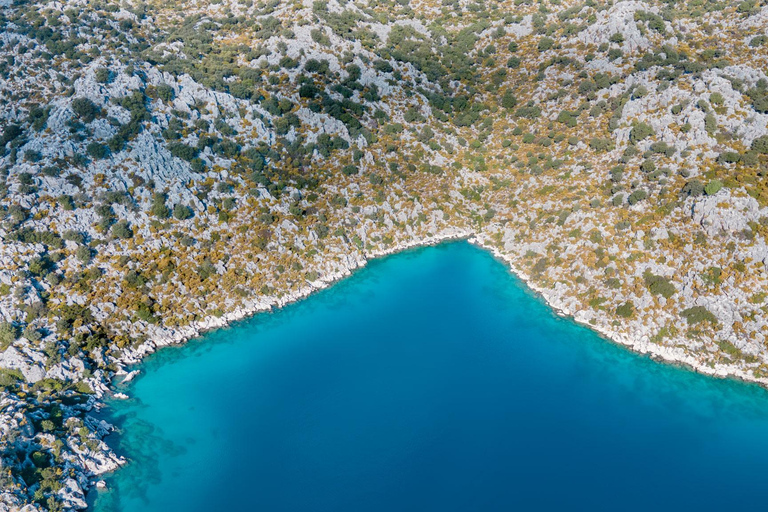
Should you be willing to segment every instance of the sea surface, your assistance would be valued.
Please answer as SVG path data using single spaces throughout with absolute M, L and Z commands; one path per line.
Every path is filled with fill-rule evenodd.
M 252 511 L 264 512 L 529 511 L 768 510 L 768 392 L 754 385 L 706 377 L 634 354 L 565 319 L 558 317 L 490 254 L 463 241 L 410 251 L 373 262 L 351 277 L 300 302 L 205 335 L 181 347 L 163 349 L 141 364 L 142 375 L 126 388 L 131 400 L 113 402 L 107 416 L 123 430 L 108 441 L 132 462 L 107 478 L 109 490 L 90 493 L 98 512 Z

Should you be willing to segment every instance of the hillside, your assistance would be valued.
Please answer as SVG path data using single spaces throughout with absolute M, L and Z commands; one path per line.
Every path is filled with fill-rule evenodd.
M 380 0 L 340 1 L 18 1 L 0 0 L 0 385 L 0 510 L 58 510 L 84 508 L 83 494 L 103 474 L 123 462 L 102 440 L 111 427 L 89 415 L 144 354 L 254 312 L 285 304 L 350 273 L 374 256 L 449 237 L 469 237 L 501 257 L 554 307 L 631 348 L 711 374 L 768 383 L 767 307 L 768 209 L 768 9 L 759 2 L 514 0 L 497 2 Z

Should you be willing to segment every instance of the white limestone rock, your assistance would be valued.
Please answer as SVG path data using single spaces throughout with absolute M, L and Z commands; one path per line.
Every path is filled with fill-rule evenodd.
M 87 508 L 87 504 L 84 493 L 77 481 L 71 478 L 68 478 L 63 482 L 64 486 L 57 492 L 57 496 L 61 499 L 63 506 L 80 510 Z
M 724 233 L 731 234 L 743 231 L 749 227 L 748 223 L 758 221 L 765 213 L 754 198 L 747 196 L 736 196 L 726 189 L 722 190 L 713 196 L 705 196 L 691 201 L 689 206 L 693 222 L 702 226 L 709 236 L 716 236 Z
M 0 356 L 0 367 L 18 370 L 22 373 L 27 382 L 34 383 L 39 381 L 45 378 L 46 372 L 42 364 L 37 363 L 13 346 L 6 349 Z
M 631 0 L 616 2 L 610 9 L 602 11 L 597 14 L 597 21 L 578 34 L 578 40 L 586 44 L 592 44 L 598 46 L 604 43 L 608 43 L 612 35 L 618 33 L 623 35 L 622 52 L 629 53 L 649 48 L 651 44 L 648 39 L 638 29 L 634 20 L 635 11 L 648 11 L 655 12 L 654 8 L 643 2 Z

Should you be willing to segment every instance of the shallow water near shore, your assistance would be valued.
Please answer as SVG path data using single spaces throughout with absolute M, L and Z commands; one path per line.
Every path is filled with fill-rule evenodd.
M 600 338 L 590 330 L 558 316 L 487 252 L 461 241 L 411 251 L 375 261 L 351 277 L 300 302 L 205 335 L 181 347 L 163 349 L 142 363 L 142 375 L 127 388 L 131 400 L 112 402 L 108 415 L 123 431 L 108 441 L 132 462 L 107 478 L 109 490 L 90 493 L 93 511 L 152 512 L 226 510 L 280 512 L 531 510 L 765 510 L 768 497 L 768 392 L 755 385 L 714 379 L 650 360 Z

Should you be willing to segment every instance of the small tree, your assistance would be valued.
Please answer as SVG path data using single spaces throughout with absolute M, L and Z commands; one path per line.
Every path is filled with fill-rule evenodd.
M 649 271 L 646 271 L 643 276 L 646 286 L 653 295 L 661 295 L 665 298 L 669 298 L 677 292 L 676 287 L 666 278 L 662 276 L 656 275 Z
M 109 83 L 111 75 L 109 68 L 98 68 L 95 72 L 95 78 L 97 82 L 102 83 Z
M 647 192 L 642 189 L 638 189 L 631 193 L 627 200 L 630 206 L 631 206 L 647 198 Z
M 127 220 L 120 220 L 112 226 L 111 230 L 112 234 L 115 238 L 122 239 L 128 239 L 133 237 L 133 232 Z
M 182 204 L 178 204 L 174 206 L 173 213 L 174 217 L 178 220 L 185 220 L 190 219 L 193 215 L 192 209 L 188 206 Z
M 508 89 L 503 95 L 501 101 L 501 106 L 506 109 L 514 109 L 517 105 L 518 101 L 516 97 L 511 90 Z
M 166 84 L 159 84 L 156 89 L 157 97 L 163 101 L 167 102 L 171 102 L 174 98 L 175 94 L 173 89 L 170 85 Z
M 88 144 L 87 148 L 87 152 L 90 157 L 94 159 L 102 159 L 106 158 L 109 154 L 109 149 L 104 145 L 97 142 L 93 142 Z
M 75 254 L 76 257 L 81 263 L 86 264 L 90 262 L 92 255 L 91 249 L 89 247 L 82 245 L 76 249 Z
M 548 37 L 542 37 L 539 41 L 537 47 L 538 51 L 542 52 L 553 48 L 554 46 L 555 41 L 552 39 Z
M 632 301 L 628 301 L 623 304 L 619 305 L 616 309 L 616 314 L 623 318 L 631 318 L 634 314 L 634 305 Z
M 709 182 L 704 188 L 705 193 L 710 196 L 716 194 L 723 187 L 723 183 L 719 180 L 716 179 Z
M 74 99 L 72 103 L 72 111 L 85 123 L 89 123 L 95 119 L 100 114 L 101 110 L 93 102 L 86 98 L 80 97 Z
M 18 337 L 18 329 L 14 325 L 9 322 L 2 322 L 0 325 L 0 350 L 4 350 L 8 348 Z
M 753 140 L 751 147 L 755 151 L 762 154 L 768 154 L 768 135 L 763 135 Z
M 630 138 L 631 142 L 635 143 L 641 141 L 650 136 L 655 135 L 655 132 L 651 126 L 643 122 L 639 122 L 634 125 L 630 133 Z
M 703 322 L 708 322 L 714 325 L 718 323 L 717 319 L 705 306 L 693 306 L 682 311 L 681 316 L 685 318 L 690 326 Z
M 682 189 L 682 193 L 687 195 L 691 197 L 696 197 L 701 196 L 704 192 L 704 185 L 697 179 L 692 179 L 684 185 Z
M 164 194 L 160 193 L 156 193 L 153 197 L 152 205 L 150 211 L 152 214 L 160 219 L 166 219 L 170 217 L 171 213 L 170 209 L 165 205 L 166 198 Z

